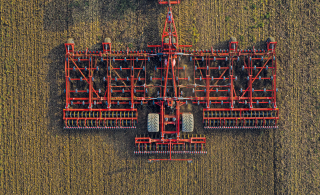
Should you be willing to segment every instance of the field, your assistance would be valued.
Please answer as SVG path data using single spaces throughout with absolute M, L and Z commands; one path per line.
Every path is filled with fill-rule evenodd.
M 173 6 L 173 12 L 182 44 L 194 44 L 194 49 L 227 48 L 227 41 L 231 35 L 237 37 L 241 49 L 262 48 L 267 37 L 274 36 L 277 42 L 278 69 L 277 74 L 278 96 L 277 100 L 280 111 L 279 129 L 271 130 L 203 130 L 200 118 L 196 120 L 196 133 L 206 135 L 208 155 L 203 156 L 191 156 L 194 160 L 191 165 L 184 162 L 165 162 L 147 163 L 148 156 L 134 156 L 134 135 L 146 132 L 146 114 L 152 111 L 146 105 L 139 113 L 139 128 L 135 130 L 73 131 L 63 131 L 62 112 L 64 105 L 64 44 L 69 37 L 74 38 L 76 50 L 91 49 L 98 49 L 106 36 L 111 38 L 115 49 L 122 50 L 128 46 L 133 49 L 145 49 L 148 43 L 158 44 L 166 14 L 166 6 L 157 4 L 156 0 L 32 0 L 25 1 L 14 0 L 0 0 L 0 76 L 0 194 L 82 194 L 319 194 L 320 188 L 320 44 L 320 3 L 316 0 L 249 0 L 245 1 L 191 0 L 182 0 L 182 4 Z M 200 109 L 193 114 L 202 114 Z

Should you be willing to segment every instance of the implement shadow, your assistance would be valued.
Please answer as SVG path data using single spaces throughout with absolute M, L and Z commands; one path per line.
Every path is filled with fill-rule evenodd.
M 131 49 L 147 49 L 147 43 L 158 44 L 161 42 L 161 37 L 159 33 L 159 25 L 162 29 L 163 24 L 159 24 L 159 20 L 158 19 L 162 13 L 166 13 L 166 6 L 158 5 L 156 1 L 144 0 L 127 0 L 115 1 L 111 4 L 114 6 L 110 6 L 110 1 L 99 0 L 100 7 L 99 12 L 99 17 L 101 17 L 101 21 L 106 24 L 110 24 L 101 28 L 103 31 L 103 35 L 110 37 L 112 41 L 113 41 L 117 44 L 128 46 Z M 117 49 L 126 49 L 122 46 L 121 48 L 114 48 Z
M 50 81 L 49 102 L 49 123 L 48 125 L 49 131 L 53 131 L 53 133 L 57 135 L 62 133 L 63 125 L 63 111 L 65 104 L 65 94 L 63 93 L 65 86 L 64 69 L 64 65 L 65 59 L 64 61 L 65 51 L 64 44 L 60 44 L 52 49 L 47 57 L 50 61 L 49 66 L 49 70 L 47 76 L 47 80 Z

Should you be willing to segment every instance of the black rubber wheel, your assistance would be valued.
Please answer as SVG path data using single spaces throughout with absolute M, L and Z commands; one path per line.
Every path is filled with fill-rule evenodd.
M 182 132 L 193 132 L 194 126 L 194 121 L 193 114 L 189 113 L 183 113 L 182 116 Z
M 149 113 L 151 114 L 148 114 L 147 125 L 148 125 L 148 132 L 159 132 L 159 114 L 153 113 Z

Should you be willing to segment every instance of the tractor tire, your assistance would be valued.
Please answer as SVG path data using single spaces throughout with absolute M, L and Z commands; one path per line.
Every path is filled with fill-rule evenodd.
M 67 43 L 73 43 L 74 45 L 74 39 L 72 38 L 68 38 Z
M 231 36 L 229 42 L 236 42 L 238 40 L 236 38 L 232 36 L 232 38 Z
M 111 39 L 109 38 L 105 38 L 104 43 L 111 43 Z
M 183 113 L 182 116 L 182 132 L 193 132 L 194 126 L 194 121 L 193 114 L 189 113 Z
M 164 43 L 169 43 L 169 38 L 165 38 L 164 41 Z
M 147 125 L 148 125 L 148 132 L 159 132 L 159 114 L 153 113 L 149 113 L 151 114 L 148 114 Z

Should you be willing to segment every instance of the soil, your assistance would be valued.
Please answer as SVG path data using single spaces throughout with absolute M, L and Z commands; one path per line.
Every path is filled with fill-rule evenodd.
M 313 0 L 292 0 L 282 1 L 252 0 L 246 1 L 182 0 L 180 5 L 173 5 L 173 14 L 178 30 L 180 44 L 193 44 L 193 49 L 226 48 L 231 35 L 238 39 L 240 49 L 263 48 L 266 39 L 272 35 L 277 42 L 277 85 L 279 89 L 277 96 L 277 105 L 280 110 L 279 129 L 263 130 L 204 130 L 202 122 L 202 108 L 190 104 L 182 111 L 192 111 L 195 117 L 195 133 L 205 135 L 207 139 L 207 156 L 190 156 L 194 163 L 180 162 L 163 162 L 147 163 L 148 156 L 134 156 L 134 136 L 147 133 L 146 122 L 146 114 L 155 110 L 152 106 L 139 107 L 138 129 L 129 130 L 109 130 L 63 131 L 62 112 L 64 105 L 64 44 L 70 36 L 74 38 L 76 50 L 93 49 L 101 49 L 101 43 L 105 37 L 110 37 L 116 50 L 124 50 L 127 46 L 133 49 L 146 49 L 148 43 L 159 44 L 167 8 L 163 5 L 158 5 L 156 0 L 108 0 L 40 0 L 18 1 L 0 0 L 0 59 L 2 63 L 0 70 L 1 93 L 0 99 L 0 191 L 4 194 L 35 194 L 40 192 L 44 194 L 167 194 L 319 194 L 320 133 L 319 126 L 320 114 L 319 87 L 320 63 L 319 31 L 320 25 L 320 2 Z

